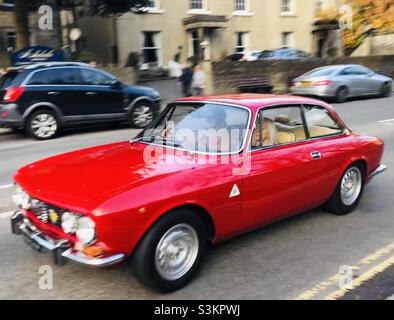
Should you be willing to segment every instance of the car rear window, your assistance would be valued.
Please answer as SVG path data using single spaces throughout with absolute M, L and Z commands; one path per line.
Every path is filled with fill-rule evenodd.
M 14 81 L 17 77 L 18 76 L 18 72 L 14 71 L 9 71 L 11 72 L 8 72 L 1 77 L 0 84 L 0 89 L 4 89 L 13 86 Z
M 306 76 L 317 77 L 328 76 L 332 75 L 336 69 L 332 68 L 326 68 L 322 69 L 316 69 L 309 72 L 304 75 Z

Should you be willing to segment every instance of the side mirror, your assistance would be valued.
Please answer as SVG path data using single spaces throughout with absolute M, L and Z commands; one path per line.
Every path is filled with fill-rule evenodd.
M 112 88 L 117 89 L 121 89 L 122 86 L 122 82 L 118 80 L 114 80 L 111 84 Z

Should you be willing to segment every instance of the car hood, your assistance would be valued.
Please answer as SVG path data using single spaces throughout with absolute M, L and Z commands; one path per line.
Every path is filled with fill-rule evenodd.
M 51 204 L 71 210 L 77 210 L 82 213 L 93 210 L 103 202 L 110 198 L 140 185 L 178 173 L 193 166 L 189 161 L 176 161 L 178 157 L 184 157 L 180 154 L 163 155 L 161 151 L 161 158 L 166 157 L 166 161 L 156 161 L 151 157 L 153 149 L 159 154 L 160 150 L 153 147 L 146 148 L 146 144 L 123 142 L 114 144 L 80 150 L 42 160 L 22 168 L 15 174 L 14 179 L 23 189 L 33 197 Z
M 150 97 L 154 99 L 160 98 L 160 94 L 159 93 L 156 89 L 149 87 L 145 86 L 131 85 L 126 85 L 125 83 L 124 88 L 124 90 L 129 93 L 136 95 L 146 96 Z

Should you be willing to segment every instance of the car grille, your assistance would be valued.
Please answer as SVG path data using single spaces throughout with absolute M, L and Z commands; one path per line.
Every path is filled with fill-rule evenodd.
M 30 210 L 32 212 L 44 223 L 55 225 L 60 227 L 61 225 L 61 220 L 62 214 L 67 211 L 66 210 L 56 207 L 39 200 L 33 198 Z

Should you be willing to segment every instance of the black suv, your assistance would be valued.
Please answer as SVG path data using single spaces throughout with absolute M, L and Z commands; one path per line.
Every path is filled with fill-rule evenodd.
M 160 95 L 156 90 L 148 87 L 129 85 L 124 84 L 108 73 L 81 63 L 42 63 L 11 69 L 1 78 L 0 87 L 0 126 L 10 127 L 17 131 L 24 129 L 28 134 L 37 139 L 43 140 L 55 137 L 61 128 L 86 124 L 109 122 L 129 122 L 134 128 L 144 128 L 151 123 L 160 110 Z

